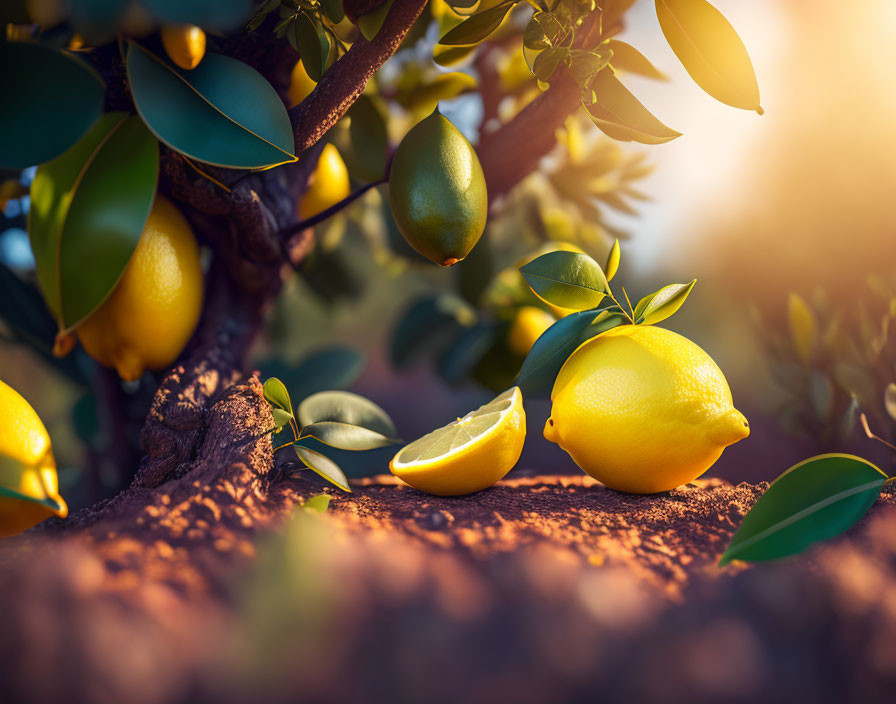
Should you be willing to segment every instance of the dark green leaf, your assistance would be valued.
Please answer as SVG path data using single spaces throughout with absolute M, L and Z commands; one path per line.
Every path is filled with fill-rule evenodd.
M 650 61 L 634 47 L 627 43 L 612 38 L 607 44 L 608 48 L 612 51 L 611 65 L 615 69 L 659 80 L 667 80 L 666 76 L 652 65 Z
M 406 369 L 427 355 L 444 349 L 459 333 L 464 328 L 473 325 L 477 317 L 475 310 L 464 300 L 448 293 L 438 297 L 421 299 L 412 304 L 400 321 L 392 336 L 390 354 L 393 365 L 400 369 Z
M 332 422 L 362 427 L 391 439 L 397 434 L 394 424 L 388 414 L 374 402 L 357 394 L 345 391 L 323 391 L 310 396 L 299 405 L 297 416 L 301 427 L 324 422 Z
M 445 46 L 440 44 L 436 44 L 433 50 L 433 56 L 436 64 L 443 67 L 453 67 L 460 64 L 475 52 L 477 46 Z
M 557 321 L 537 339 L 526 358 L 518 377 L 517 382 L 525 396 L 539 395 L 550 393 L 557 375 L 568 357 L 584 342 L 624 322 L 623 317 L 603 311 L 587 310 L 568 315 Z
M 635 307 L 634 316 L 637 323 L 651 325 L 658 323 L 674 314 L 682 305 L 695 285 L 696 279 L 686 284 L 674 284 L 666 286 L 655 292 L 641 299 Z
M 301 13 L 292 26 L 295 39 L 295 46 L 300 55 L 303 66 L 311 79 L 318 83 L 323 73 L 329 49 L 329 42 L 324 32 L 312 19 L 307 13 Z
M 519 269 L 529 285 L 538 296 L 548 303 L 562 307 L 583 310 L 596 307 L 603 299 L 607 289 L 607 280 L 600 266 L 588 255 L 574 252 L 554 251 L 540 256 Z
M 248 19 L 252 4 L 251 0 L 141 0 L 142 4 L 156 17 L 173 24 L 193 24 L 220 31 L 236 29 L 243 22 Z
M 327 511 L 331 498 L 328 494 L 320 494 L 307 498 L 302 505 L 303 508 L 323 514 Z
M 101 433 L 101 427 L 97 412 L 97 398 L 95 394 L 88 392 L 79 398 L 72 407 L 72 425 L 79 438 L 88 445 L 94 445 Z
M 499 327 L 492 324 L 479 323 L 469 328 L 465 329 L 451 345 L 443 352 L 438 361 L 438 371 L 445 380 L 451 383 L 456 383 L 468 378 L 474 368 L 495 342 L 498 336 Z
M 500 26 L 506 16 L 515 4 L 516 0 L 512 0 L 482 12 L 478 12 L 447 32 L 439 41 L 440 44 L 453 46 L 477 44 L 486 38 Z
M 182 71 L 130 41 L 127 64 L 129 81 L 138 112 L 152 131 L 171 148 L 199 161 L 232 168 L 263 168 L 295 160 L 293 131 L 285 107 L 273 87 L 255 70 L 243 62 L 223 55 L 208 53 L 196 69 Z
M 865 515 L 878 496 L 887 476 L 879 469 L 862 458 L 844 454 L 829 454 L 813 457 L 792 467 L 774 481 L 745 517 L 720 561 L 721 566 L 733 560 L 756 561 L 770 560 L 800 553 L 815 542 L 832 538 L 846 531 Z
M 31 185 L 31 205 L 28 228 L 36 263 L 38 280 L 48 306 L 57 318 L 61 330 L 71 329 L 96 309 L 116 285 L 140 238 L 154 198 L 158 171 L 158 143 L 137 117 L 127 117 L 122 113 L 106 113 L 76 145 L 55 159 L 39 168 Z
M 365 362 L 364 354 L 355 347 L 333 345 L 325 347 L 307 355 L 294 370 L 293 376 L 297 381 L 294 387 L 297 393 L 300 389 L 302 393 L 296 398 L 304 398 L 316 392 L 331 389 L 341 389 L 349 387 L 355 382 L 362 372 Z
M 384 112 L 375 98 L 363 93 L 348 112 L 350 119 L 349 133 L 351 148 L 346 154 L 349 169 L 353 176 L 363 182 L 375 182 L 381 179 L 385 172 L 388 149 L 388 136 Z
M 31 43 L 0 42 L 0 75 L 4 76 L 3 84 L 4 108 L 0 113 L 0 167 L 17 169 L 43 163 L 57 156 L 75 144 L 99 118 L 103 105 L 104 85 L 98 74 L 84 62 L 67 53 Z
M 523 42 L 526 47 L 533 50 L 541 50 L 556 47 L 563 33 L 563 28 L 555 15 L 544 12 L 536 12 L 528 23 L 523 36 Z
M 592 84 L 596 97 L 595 102 L 587 106 L 588 114 L 600 130 L 612 138 L 622 141 L 634 141 L 645 144 L 661 144 L 676 138 L 680 133 L 670 129 L 653 116 L 618 80 L 611 69 L 607 68 L 599 72 Z
M 305 425 L 301 432 L 301 438 L 312 437 L 329 446 L 339 449 L 358 451 L 369 450 L 394 444 L 394 439 L 377 432 L 361 426 L 343 422 L 329 421 L 322 421 Z
M 263 391 L 265 399 L 275 408 L 285 411 L 292 416 L 293 414 L 293 409 L 289 393 L 286 387 L 279 378 L 273 377 L 266 380 L 263 385 Z
M 358 17 L 357 21 L 357 25 L 361 33 L 367 41 L 372 41 L 379 32 L 395 0 L 387 0 L 375 10 L 365 15 Z
M 292 446 L 300 460 L 310 469 L 339 488 L 347 492 L 351 492 L 348 481 L 340 467 L 333 461 L 324 455 L 301 445 L 297 444 Z
M 565 60 L 569 53 L 568 49 L 564 48 L 558 48 L 554 49 L 547 49 L 538 53 L 533 64 L 532 70 L 538 80 L 547 83 L 561 61 Z
M 578 84 L 584 88 L 589 88 L 597 73 L 607 66 L 611 56 L 609 52 L 603 54 L 584 50 L 574 49 L 570 51 L 570 71 Z
M 335 25 L 340 23 L 345 17 L 342 0 L 322 0 L 322 5 L 324 12 L 329 20 Z
M 111 40 L 120 24 L 127 4 L 125 0 L 68 0 L 70 25 L 73 29 L 92 45 L 97 46 L 105 43 Z

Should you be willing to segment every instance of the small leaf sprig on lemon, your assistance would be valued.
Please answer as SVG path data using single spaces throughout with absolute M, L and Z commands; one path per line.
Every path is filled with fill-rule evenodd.
M 718 459 L 725 447 L 748 436 L 749 424 L 733 406 L 731 393 L 724 375 L 712 359 L 689 339 L 654 325 L 678 311 L 695 283 L 673 284 L 647 296 L 632 306 L 623 287 L 627 309 L 615 296 L 609 284 L 618 269 L 622 253 L 617 240 L 604 268 L 586 254 L 561 251 L 546 253 L 519 269 L 535 294 L 550 304 L 578 310 L 554 323 L 534 344 L 519 375 L 519 384 L 527 394 L 551 390 L 552 409 L 543 434 L 563 448 L 584 471 L 611 488 L 632 493 L 653 493 L 669 490 L 701 475 Z
M 69 513 L 66 503 L 59 493 L 56 465 L 47 431 L 37 414 L 24 398 L 8 385 L 0 380 L 0 538 L 21 532 L 52 516 L 63 518 Z

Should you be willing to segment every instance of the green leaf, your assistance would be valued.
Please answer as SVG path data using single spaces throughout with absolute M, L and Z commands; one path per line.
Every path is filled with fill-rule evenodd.
M 696 279 L 686 284 L 674 284 L 666 286 L 655 292 L 641 299 L 635 307 L 634 316 L 638 324 L 652 325 L 662 321 L 674 314 L 682 305 L 695 285 Z
M 394 424 L 388 414 L 374 402 L 357 394 L 345 391 L 323 391 L 310 396 L 299 405 L 297 416 L 302 427 L 323 422 L 332 422 L 357 426 L 380 434 L 388 438 L 396 437 L 397 433 Z
M 645 144 L 662 144 L 676 138 L 682 134 L 667 127 L 649 112 L 618 80 L 611 69 L 607 68 L 599 72 L 592 85 L 597 100 L 586 108 L 592 120 L 607 136 L 620 141 L 634 141 Z
M 208 53 L 196 69 L 183 71 L 130 41 L 126 62 L 128 78 L 138 113 L 159 139 L 176 151 L 202 162 L 233 168 L 262 168 L 295 161 L 292 128 L 285 107 L 273 87 L 255 70 L 243 62 L 223 55 Z
M 792 467 L 774 481 L 745 517 L 720 561 L 720 566 L 735 560 L 756 561 L 770 560 L 800 553 L 813 543 L 834 537 L 846 531 L 865 515 L 878 496 L 888 477 L 874 465 L 859 457 L 845 454 L 827 454 L 810 458 Z
M 541 50 L 555 47 L 563 34 L 563 28 L 556 16 L 546 12 L 536 12 L 529 21 L 523 35 L 523 43 L 526 48 L 533 50 Z
M 329 421 L 322 421 L 306 425 L 301 432 L 301 438 L 312 437 L 329 446 L 339 449 L 358 451 L 369 450 L 394 444 L 395 440 L 380 433 L 361 426 L 343 422 Z
M 439 102 L 449 100 L 462 94 L 476 89 L 477 81 L 473 76 L 460 72 L 441 73 L 428 83 L 414 85 L 406 89 L 399 90 L 396 95 L 396 99 L 402 107 L 413 112 L 430 114 L 436 107 Z
M 663 34 L 672 49 L 694 81 L 705 91 L 721 102 L 739 108 L 756 111 L 761 115 L 759 90 L 752 64 L 743 42 L 729 22 L 718 10 L 705 0 L 656 0 L 656 11 Z
M 517 383 L 525 396 L 539 395 L 550 393 L 557 375 L 568 357 L 584 342 L 624 322 L 621 316 L 604 311 L 586 310 L 568 315 L 558 320 L 537 339 L 526 358 L 518 376 Z
M 315 82 L 319 82 L 324 70 L 329 52 L 329 41 L 323 31 L 307 13 L 301 13 L 292 26 L 291 30 L 295 39 L 294 45 L 300 55 L 304 67 L 310 78 Z
M 339 24 L 345 17 L 342 0 L 322 0 L 322 7 L 327 18 L 335 25 Z
M 606 277 L 608 282 L 612 280 L 617 272 L 621 259 L 621 249 L 618 238 L 616 239 L 609 253 L 605 268 Z
M 438 370 L 443 379 L 451 383 L 456 383 L 468 378 L 478 363 L 497 340 L 499 327 L 493 324 L 479 323 L 462 331 L 455 341 L 440 356 L 438 360 Z
M 357 18 L 357 25 L 361 33 L 367 41 L 372 41 L 379 32 L 383 25 L 395 0 L 388 0 L 371 12 Z
M 598 72 L 605 68 L 608 64 L 612 55 L 609 51 L 603 54 L 595 52 L 577 49 L 570 50 L 570 71 L 577 83 L 583 88 L 590 88 L 591 84 Z
M 390 347 L 390 358 L 394 366 L 400 369 L 406 369 L 431 353 L 443 350 L 459 333 L 462 329 L 473 325 L 477 318 L 476 312 L 465 300 L 450 294 L 444 294 L 437 297 L 428 297 L 414 302 L 403 316 L 393 332 Z
M 0 113 L 0 167 L 18 169 L 42 163 L 54 158 L 75 144 L 95 123 L 101 114 L 105 87 L 99 75 L 84 62 L 67 53 L 31 43 L 0 42 L 0 75 L 4 75 L 3 98 L 5 107 Z
M 296 444 L 292 446 L 301 461 L 310 469 L 320 476 L 344 491 L 351 492 L 346 476 L 338 465 L 333 461 L 324 455 L 301 445 Z
M 266 380 L 263 385 L 263 393 L 265 398 L 273 408 L 283 410 L 292 417 L 294 414 L 289 393 L 286 387 L 280 379 L 273 377 Z
M 70 330 L 96 309 L 115 287 L 139 241 L 154 198 L 158 173 L 158 143 L 136 116 L 127 117 L 122 113 L 106 113 L 77 144 L 52 161 L 39 167 L 32 183 L 28 230 L 36 262 L 38 282 L 48 306 L 56 318 L 61 330 Z
M 436 44 L 433 50 L 433 57 L 436 64 L 447 68 L 454 67 L 460 64 L 475 52 L 477 46 L 447 46 Z
M 141 0 L 141 4 L 157 18 L 173 24 L 193 24 L 220 31 L 236 29 L 249 18 L 252 3 L 251 0 Z
M 568 57 L 569 53 L 568 49 L 563 47 L 554 49 L 547 49 L 538 53 L 533 63 L 532 70 L 537 79 L 543 83 L 547 83 L 560 63 Z
M 550 304 L 562 307 L 583 310 L 596 307 L 603 299 L 607 290 L 607 280 L 601 267 L 588 255 L 574 252 L 554 251 L 540 256 L 519 269 L 529 285 L 539 298 Z
M 323 514 L 327 511 L 331 500 L 331 496 L 327 494 L 320 494 L 307 498 L 302 505 L 302 508 Z
M 275 430 L 279 430 L 289 424 L 290 420 L 293 420 L 293 415 L 289 412 L 280 408 L 275 407 L 271 409 L 275 425 Z
M 447 32 L 439 41 L 440 44 L 453 46 L 477 44 L 486 38 L 496 30 L 516 3 L 516 0 L 512 0 L 484 11 L 478 12 Z
M 658 80 L 668 80 L 667 76 L 654 67 L 652 63 L 639 51 L 628 43 L 615 39 L 610 39 L 606 45 L 612 52 L 611 64 L 614 69 Z
M 384 112 L 378 101 L 379 99 L 363 93 L 348 112 L 350 119 L 349 130 L 350 148 L 345 155 L 349 170 L 355 178 L 363 182 L 371 183 L 380 180 L 385 173 L 388 151 L 388 139 L 387 128 Z
M 889 383 L 885 391 L 884 400 L 885 409 L 892 420 L 896 420 L 896 383 Z

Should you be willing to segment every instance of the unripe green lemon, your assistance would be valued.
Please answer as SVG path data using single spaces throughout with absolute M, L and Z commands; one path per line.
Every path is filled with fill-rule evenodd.
M 707 353 L 687 338 L 665 329 L 644 325 L 627 325 L 614 328 L 582 344 L 566 361 L 558 375 L 551 394 L 552 412 L 543 432 L 547 439 L 561 446 L 585 472 L 611 488 L 624 492 L 645 494 L 670 490 L 702 475 L 720 456 L 724 448 L 750 435 L 745 417 L 733 407 L 731 391 L 721 370 Z
M 454 125 L 437 111 L 408 131 L 395 153 L 389 179 L 391 209 L 398 229 L 414 249 L 438 265 L 451 266 L 466 257 L 483 233 L 486 223 L 488 202 L 485 178 L 475 149 Z

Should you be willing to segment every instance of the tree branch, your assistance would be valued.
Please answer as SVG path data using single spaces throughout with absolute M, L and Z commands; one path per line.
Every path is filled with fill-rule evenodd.
M 507 192 L 536 168 L 539 162 L 556 144 L 555 132 L 581 104 L 581 89 L 565 67 L 552 77 L 550 88 L 529 104 L 509 122 L 494 132 L 483 136 L 478 152 L 486 177 L 489 199 L 493 200 Z M 599 11 L 595 11 L 586 21 L 574 45 L 577 49 L 592 46 L 601 38 L 595 35 L 600 31 Z
M 395 0 L 381 29 L 371 43 L 360 35 L 349 51 L 326 72 L 315 89 L 306 99 L 290 110 L 289 114 L 294 133 L 297 155 L 316 143 L 347 111 L 363 92 L 369 80 L 379 68 L 398 48 L 428 0 Z

